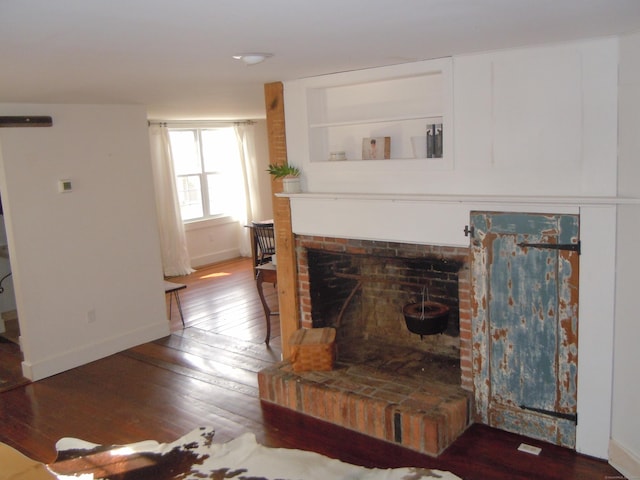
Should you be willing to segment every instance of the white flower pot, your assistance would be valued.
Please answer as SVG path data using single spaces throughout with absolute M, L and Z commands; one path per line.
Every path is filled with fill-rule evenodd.
M 284 177 L 283 180 L 283 193 L 300 193 L 301 189 L 300 178 L 298 177 Z

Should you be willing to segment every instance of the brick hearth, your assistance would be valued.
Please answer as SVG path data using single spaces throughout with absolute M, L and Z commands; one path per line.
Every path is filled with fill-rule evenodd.
M 408 352 L 406 364 L 399 366 L 394 363 L 383 368 L 368 357 L 366 364 L 359 364 L 338 362 L 333 371 L 293 372 L 290 363 L 286 361 L 262 371 L 258 375 L 260 396 L 262 400 L 386 441 L 392 442 L 413 450 L 436 457 L 449 446 L 469 425 L 469 414 L 471 410 L 472 394 L 459 386 L 459 369 L 451 359 L 440 357 L 425 358 L 421 352 Z M 406 368 L 417 370 L 415 374 L 407 375 Z

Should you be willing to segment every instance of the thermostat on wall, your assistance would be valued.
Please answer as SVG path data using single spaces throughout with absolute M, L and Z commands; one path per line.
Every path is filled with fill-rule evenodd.
M 72 190 L 72 185 L 71 180 L 67 179 L 62 179 L 58 181 L 58 189 L 59 193 L 64 193 L 71 192 Z

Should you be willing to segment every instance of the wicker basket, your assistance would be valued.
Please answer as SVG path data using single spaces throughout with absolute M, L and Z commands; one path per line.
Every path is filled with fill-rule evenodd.
M 335 342 L 336 332 L 335 328 L 313 328 L 309 329 L 300 329 L 293 333 L 289 342 L 291 349 L 291 354 L 290 361 L 295 372 L 310 371 L 327 371 L 333 369 L 336 356 L 336 347 Z

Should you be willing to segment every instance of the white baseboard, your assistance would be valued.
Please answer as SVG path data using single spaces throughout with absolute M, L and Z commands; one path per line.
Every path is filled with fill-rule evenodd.
M 138 345 L 170 335 L 169 324 L 166 318 L 157 322 L 124 334 L 104 339 L 100 341 L 71 350 L 66 351 L 61 354 L 34 362 L 22 362 L 23 375 L 33 381 L 39 380 L 108 356 Z
M 239 249 L 235 248 L 229 250 L 217 252 L 215 253 L 191 258 L 190 260 L 192 268 L 196 268 L 217 263 L 224 261 L 233 259 L 239 257 L 240 253 Z
M 640 458 L 629 451 L 612 438 L 609 443 L 609 463 L 628 479 L 640 479 Z

